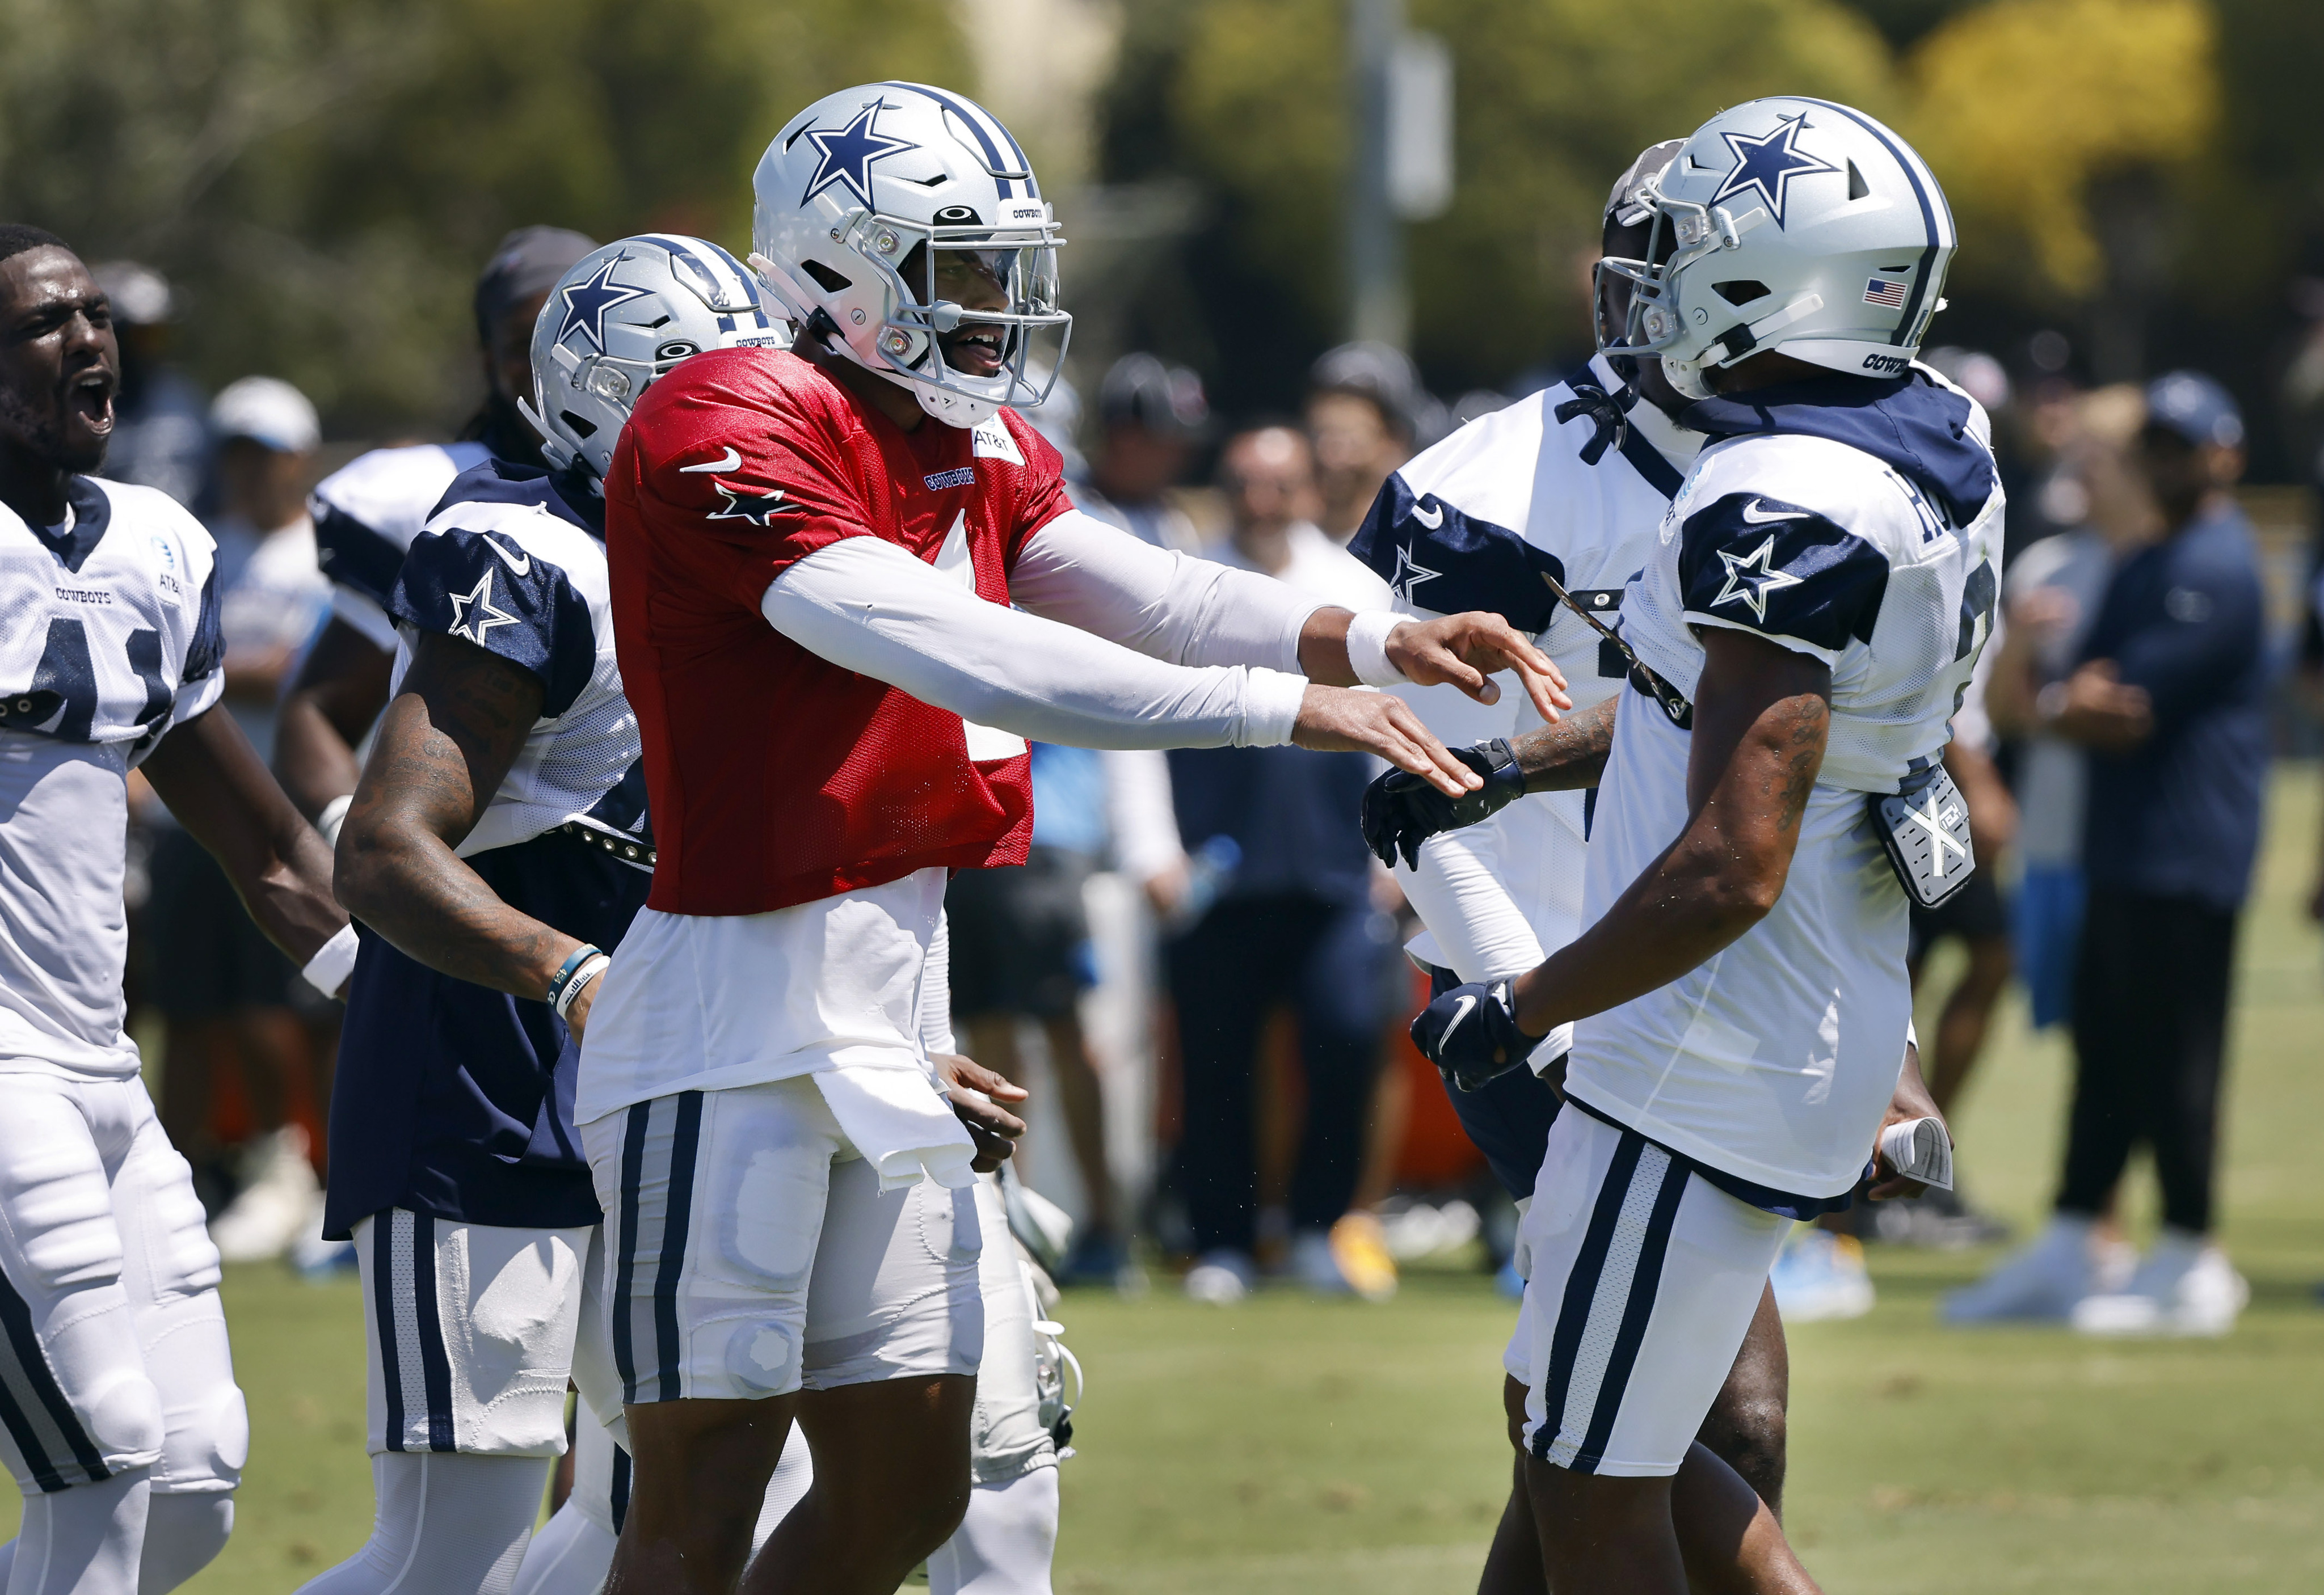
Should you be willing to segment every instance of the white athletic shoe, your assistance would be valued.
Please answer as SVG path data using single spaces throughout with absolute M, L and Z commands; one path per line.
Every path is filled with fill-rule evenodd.
M 2075 1305 L 2070 1322 L 2078 1332 L 2099 1336 L 2151 1335 L 2218 1337 L 2229 1332 L 2249 1298 L 2249 1287 L 2218 1247 L 2198 1236 L 2166 1231 L 2125 1286 L 2117 1292 L 2091 1295 Z
M 1299 1286 L 1314 1293 L 1336 1295 L 1351 1295 L 1352 1286 L 1335 1256 L 1329 1233 L 1309 1230 L 1294 1236 L 1284 1270 Z
M 317 1204 L 319 1185 L 307 1157 L 308 1138 L 302 1128 L 291 1123 L 261 1140 L 252 1152 L 254 1178 L 209 1226 L 209 1235 L 226 1263 L 262 1261 L 280 1258 L 300 1238 Z
M 1951 1292 L 1944 1299 L 1940 1312 L 1944 1322 L 1957 1325 L 2019 1321 L 2055 1321 L 2066 1319 L 2097 1285 L 2091 1249 L 2091 1224 L 2086 1220 L 2054 1215 L 2040 1234 L 2025 1247 L 2006 1258 L 1978 1283 Z
M 1183 1289 L 1191 1300 L 1214 1305 L 1230 1305 L 1247 1297 L 1256 1278 L 1256 1268 L 1249 1255 L 1229 1249 L 1222 1249 L 1204 1253 L 1185 1277 Z
M 1798 1230 L 1771 1270 L 1770 1280 L 1780 1313 L 1786 1323 L 1853 1319 L 1869 1313 L 1875 1304 L 1875 1289 L 1867 1268 L 1860 1241 L 1812 1226 Z

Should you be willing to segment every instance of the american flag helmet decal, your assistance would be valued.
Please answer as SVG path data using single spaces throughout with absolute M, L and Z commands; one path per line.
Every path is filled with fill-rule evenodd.
M 1876 277 L 1869 280 L 1863 296 L 1865 302 L 1887 309 L 1901 309 L 1904 302 L 1908 285 L 1902 281 L 1894 281 Z

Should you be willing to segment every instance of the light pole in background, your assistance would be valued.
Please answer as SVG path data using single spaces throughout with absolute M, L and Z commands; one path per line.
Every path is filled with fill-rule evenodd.
M 1349 337 L 1406 348 L 1410 338 L 1410 308 L 1401 224 L 1441 215 L 1452 199 L 1453 83 L 1451 53 L 1440 37 L 1406 30 L 1403 0 L 1349 0 L 1350 83 L 1356 147 L 1347 207 L 1346 253 L 1350 283 Z

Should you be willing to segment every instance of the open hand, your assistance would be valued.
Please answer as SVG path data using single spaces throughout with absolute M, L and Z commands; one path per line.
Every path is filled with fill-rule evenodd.
M 1388 659 L 1413 684 L 1424 686 L 1450 683 L 1480 703 L 1494 705 L 1500 696 L 1499 686 L 1489 678 L 1500 670 L 1515 671 L 1541 718 L 1554 724 L 1572 705 L 1565 679 L 1552 659 L 1503 617 L 1488 612 L 1471 612 L 1429 620 L 1406 622 L 1390 632 L 1384 645 Z
M 1448 751 L 1403 700 L 1389 694 L 1311 684 L 1306 687 L 1292 738 L 1296 745 L 1315 751 L 1354 751 L 1372 753 L 1405 770 L 1422 777 L 1449 797 L 1457 797 L 1480 788 L 1482 779 Z
M 999 1104 L 1024 1102 L 1030 1093 L 997 1073 L 958 1055 L 931 1054 L 931 1061 L 955 1114 L 969 1131 L 978 1151 L 971 1166 L 979 1173 L 992 1171 L 1009 1158 L 1026 1129 L 1024 1122 Z
M 2080 667 L 2065 682 L 2062 704 L 2049 727 L 2059 736 L 2103 751 L 2126 752 L 2145 740 L 2153 732 L 2153 702 L 2144 687 L 2121 683 L 2116 666 L 2110 660 L 2096 659 Z

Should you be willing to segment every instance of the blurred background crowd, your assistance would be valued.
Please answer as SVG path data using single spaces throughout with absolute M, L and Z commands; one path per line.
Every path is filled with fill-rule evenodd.
M 817 92 L 866 77 L 945 81 L 978 93 L 1027 143 L 1065 225 L 1074 337 L 1062 383 L 1034 419 L 1063 450 L 1081 503 L 1153 543 L 1261 570 L 1357 608 L 1385 594 L 1344 549 L 1386 476 L 1420 447 L 1572 371 L 1590 349 L 1587 284 L 1606 185 L 1640 147 L 1760 92 L 1827 94 L 1889 118 L 1946 180 L 1964 237 L 1932 361 L 1992 412 L 2010 503 L 2003 631 L 1957 725 L 1953 773 L 1971 802 L 1984 886 L 1918 927 L 1916 956 L 1950 939 L 1923 1056 L 1941 1103 L 1960 1100 L 2003 991 L 2023 982 L 2035 1023 L 2072 1025 L 2084 1054 L 2054 1220 L 2104 1268 L 2124 1160 L 2152 1151 L 2175 1230 L 2208 1235 L 2229 963 L 2270 759 L 2317 751 L 2319 484 L 2324 484 L 2324 145 L 2301 135 L 2324 10 L 2283 0 L 657 0 L 0 1 L 0 214 L 53 228 L 96 262 L 122 327 L 124 417 L 106 470 L 177 495 L 217 537 L 229 704 L 263 754 L 295 667 L 329 611 L 306 493 L 329 470 L 377 443 L 450 437 L 479 411 L 495 346 L 521 347 L 525 307 L 481 328 L 469 317 L 475 273 L 518 226 L 747 236 L 747 171 L 770 130 Z M 1423 988 L 1399 954 L 1410 913 L 1356 837 L 1362 759 L 1254 749 L 1145 755 L 1037 749 L 1033 862 L 954 886 L 955 1016 L 971 1051 L 1040 1090 L 1022 1176 L 1078 1223 L 1056 1261 L 1068 1278 L 1138 1289 L 1165 1264 L 1198 1299 L 1231 1302 L 1271 1275 L 1334 1294 L 1393 1295 L 1400 1261 L 1466 1248 L 1503 1267 L 1510 1213 L 1403 1032 Z M 314 1237 L 337 1020 L 248 925 L 215 866 L 149 801 L 136 821 L 132 991 L 171 1134 L 194 1161 L 222 1250 L 327 1270 L 346 1261 Z M 1999 1236 L 1969 1192 L 1836 1223 L 1788 1255 L 1787 1313 L 1844 1316 L 1871 1305 L 1862 1244 L 1974 1245 Z M 2162 613 L 2217 643 L 2153 694 L 2122 679 Z M 2100 1035 L 2080 994 L 2179 993 Z M 2126 865 L 2167 833 L 2179 873 Z

